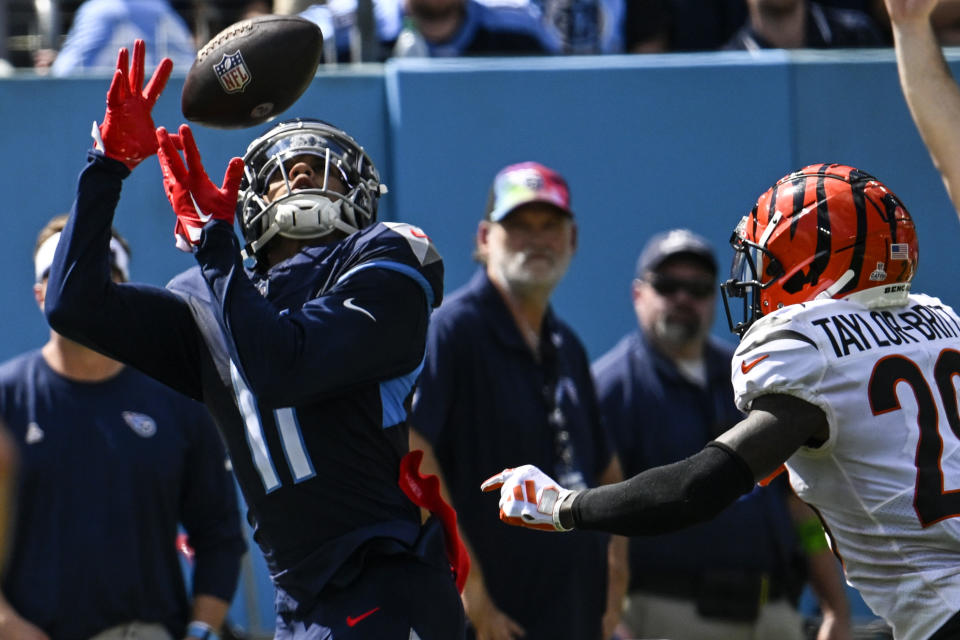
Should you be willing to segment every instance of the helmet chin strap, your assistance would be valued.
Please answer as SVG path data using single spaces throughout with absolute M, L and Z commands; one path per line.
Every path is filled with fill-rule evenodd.
M 855 274 L 853 270 L 848 269 L 839 279 L 826 289 L 817 295 L 814 299 L 822 299 L 831 298 L 840 291 L 854 278 Z

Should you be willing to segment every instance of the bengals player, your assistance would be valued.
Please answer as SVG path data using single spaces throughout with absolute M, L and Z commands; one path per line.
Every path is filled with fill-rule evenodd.
M 834 551 L 843 561 L 848 582 L 858 589 L 866 603 L 892 626 L 896 639 L 960 638 L 960 430 L 956 382 L 960 375 L 960 317 L 938 298 L 909 291 L 918 262 L 918 241 L 912 218 L 898 197 L 876 178 L 850 166 L 812 165 L 785 176 L 764 193 L 733 233 L 733 274 L 721 287 L 725 300 L 742 299 L 745 319 L 730 325 L 742 338 L 732 364 L 736 402 L 748 417 L 688 459 L 644 472 L 619 484 L 569 492 L 531 465 L 505 470 L 483 483 L 484 490 L 501 489 L 500 518 L 511 524 L 548 530 L 597 529 L 625 535 L 647 535 L 671 531 L 712 517 L 785 463 L 793 489 L 822 515 Z

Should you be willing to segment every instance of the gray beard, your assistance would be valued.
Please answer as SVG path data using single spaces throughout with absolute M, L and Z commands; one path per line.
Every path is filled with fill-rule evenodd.
M 657 338 L 663 343 L 675 347 L 682 347 L 699 338 L 701 327 L 699 322 L 681 322 L 673 321 L 667 318 L 661 317 L 653 326 Z
M 522 297 L 537 294 L 545 290 L 549 295 L 559 283 L 566 272 L 568 264 L 560 266 L 558 261 L 551 273 L 540 277 L 533 275 L 532 271 L 522 265 L 499 265 L 498 270 L 504 282 L 508 283 L 512 291 L 516 293 Z

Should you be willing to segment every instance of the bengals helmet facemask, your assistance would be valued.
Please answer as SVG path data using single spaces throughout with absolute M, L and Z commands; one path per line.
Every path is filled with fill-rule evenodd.
M 805 167 L 782 178 L 760 197 L 753 209 L 737 226 L 731 239 L 734 255 L 730 279 L 721 285 L 728 321 L 733 332 L 741 336 L 759 318 L 788 305 L 826 298 L 856 300 L 871 309 L 905 304 L 918 263 L 918 240 L 911 216 L 898 197 L 876 178 L 852 167 L 833 164 L 820 164 Z M 728 298 L 743 298 L 742 322 L 734 323 Z

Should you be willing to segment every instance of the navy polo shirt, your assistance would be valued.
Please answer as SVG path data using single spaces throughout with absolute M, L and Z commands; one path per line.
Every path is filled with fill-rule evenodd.
M 743 419 L 743 414 L 735 407 L 730 371 L 733 348 L 712 338 L 707 345 L 705 355 L 708 383 L 704 389 L 683 377 L 673 362 L 656 351 L 639 331 L 629 334 L 594 364 L 593 369 L 603 419 L 615 441 L 626 478 L 650 468 L 674 462 L 699 452 L 705 444 Z M 657 576 L 689 577 L 694 584 L 706 571 L 756 571 L 782 577 L 790 575 L 798 546 L 781 488 L 773 484 L 766 489 L 756 488 L 733 504 L 714 519 L 670 534 L 630 539 L 631 590 L 642 590 L 657 582 Z
M 162 624 L 174 637 L 182 638 L 191 612 L 175 543 L 181 523 L 195 552 L 191 591 L 231 601 L 237 584 L 244 544 L 234 482 L 220 437 L 204 407 L 128 366 L 102 382 L 80 382 L 63 377 L 48 366 L 38 349 L 0 364 L 0 414 L 19 446 L 18 499 L 9 562 L 3 581 L 3 594 L 18 613 L 57 640 L 83 640 L 113 626 L 135 620 Z
M 503 469 L 531 462 L 558 480 L 565 468 L 558 458 L 556 431 L 547 417 L 556 404 L 571 442 L 575 467 L 591 487 L 613 458 L 610 443 L 600 421 L 586 352 L 572 331 L 548 310 L 541 335 L 542 360 L 538 361 L 524 341 L 502 297 L 481 268 L 468 284 L 451 295 L 431 318 L 424 369 L 414 402 L 412 424 L 433 446 L 458 514 L 459 522 L 482 567 L 487 588 L 497 606 L 527 629 L 527 640 L 554 638 L 599 639 L 607 585 L 607 535 L 583 531 L 557 536 L 505 525 L 497 519 L 499 493 L 481 493 L 480 482 Z

